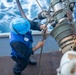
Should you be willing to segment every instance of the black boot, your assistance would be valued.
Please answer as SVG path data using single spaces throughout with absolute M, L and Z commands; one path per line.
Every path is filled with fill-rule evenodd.
M 14 70 L 14 75 L 21 75 L 21 72 L 15 72 Z
M 29 59 L 29 64 L 32 65 L 36 65 L 37 64 L 36 60 L 32 59 Z

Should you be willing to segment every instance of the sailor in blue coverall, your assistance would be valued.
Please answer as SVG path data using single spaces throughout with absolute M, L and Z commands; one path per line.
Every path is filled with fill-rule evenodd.
M 22 71 L 26 68 L 29 62 L 29 59 L 32 53 L 33 55 L 34 51 L 38 49 L 44 45 L 44 41 L 38 42 L 38 44 L 34 47 L 32 47 L 33 40 L 32 35 L 30 29 L 39 30 L 43 29 L 45 26 L 40 24 L 40 23 L 32 21 L 26 20 L 28 19 L 21 18 L 17 18 L 13 20 L 10 24 L 10 45 L 12 50 L 11 55 L 11 57 L 16 63 L 13 69 L 14 74 L 17 75 L 21 75 Z

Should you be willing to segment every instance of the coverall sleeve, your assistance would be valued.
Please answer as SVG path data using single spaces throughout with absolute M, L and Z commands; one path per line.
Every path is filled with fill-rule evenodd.
M 33 20 L 30 20 L 31 28 L 33 30 L 37 30 L 41 31 L 40 27 L 41 23 Z

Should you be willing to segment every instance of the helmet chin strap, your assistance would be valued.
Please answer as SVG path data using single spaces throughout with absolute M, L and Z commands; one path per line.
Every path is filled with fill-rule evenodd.
M 13 26 L 14 31 L 19 35 L 22 35 L 16 30 Z

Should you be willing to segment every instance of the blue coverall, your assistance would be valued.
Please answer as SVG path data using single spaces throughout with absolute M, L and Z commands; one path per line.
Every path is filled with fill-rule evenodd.
M 32 37 L 31 31 L 27 32 L 26 34 L 22 35 L 16 34 L 12 32 L 10 32 L 10 44 L 12 51 L 11 53 L 12 57 L 11 55 L 12 58 L 16 63 L 13 69 L 14 72 L 18 72 L 19 73 L 20 72 L 21 73 L 27 66 L 29 62 L 29 59 L 32 53 L 33 54 L 34 53 L 32 49 L 33 38 Z M 38 30 L 40 30 L 40 27 L 41 23 L 33 21 L 29 21 L 31 25 L 31 29 Z

